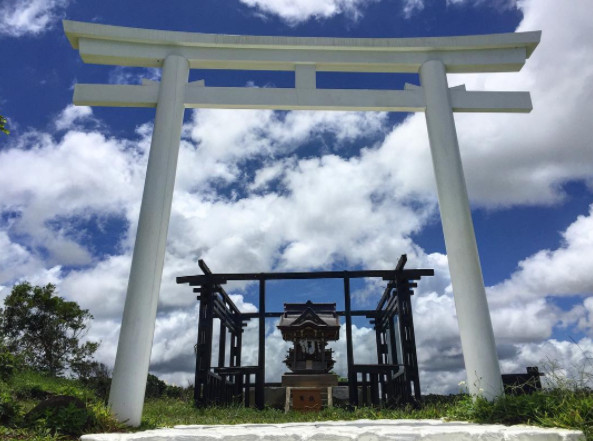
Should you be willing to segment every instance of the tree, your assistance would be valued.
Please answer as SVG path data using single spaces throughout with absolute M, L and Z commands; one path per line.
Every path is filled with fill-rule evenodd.
M 56 286 L 49 284 L 43 287 L 31 286 L 27 281 L 14 286 L 10 294 L 4 300 L 5 309 L 0 309 L 0 333 L 4 338 L 4 343 L 9 351 L 23 359 L 26 364 L 36 369 L 46 371 L 55 376 L 61 374 L 69 367 L 78 372 L 82 363 L 92 363 L 92 356 L 100 344 L 88 341 L 82 344 L 80 340 L 86 333 L 88 320 L 93 318 L 88 310 L 80 308 L 76 302 L 67 301 L 54 294 Z
M 6 134 L 9 134 L 10 132 L 6 127 L 7 121 L 5 117 L 1 115 L 0 116 L 0 132 L 2 132 Z

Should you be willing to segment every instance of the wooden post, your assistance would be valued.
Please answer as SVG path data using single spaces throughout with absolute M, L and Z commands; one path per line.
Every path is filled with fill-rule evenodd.
M 349 397 L 350 404 L 354 406 L 358 406 L 358 397 L 356 373 L 354 370 L 353 349 L 352 340 L 352 324 L 351 309 L 350 286 L 350 280 L 348 277 L 344 277 L 344 290 L 345 308 L 346 330 L 347 361 L 348 367 L 348 375 Z
M 226 343 L 226 328 L 222 319 L 220 319 L 219 345 L 218 362 L 218 367 L 224 367 L 225 363 Z
M 257 408 L 261 410 L 265 407 L 265 393 L 264 389 L 265 385 L 265 309 L 265 279 L 262 277 L 259 282 L 259 311 L 258 315 L 259 329 L 258 369 L 256 377 L 255 394 L 255 404 Z
M 413 386 L 413 394 L 417 401 L 420 399 L 420 389 L 417 360 L 415 337 L 413 321 L 411 299 L 411 293 L 409 287 L 409 280 L 397 277 L 397 298 L 398 320 L 400 333 L 400 337 L 402 344 L 402 357 L 405 370 L 406 390 L 408 391 L 407 398 L 412 396 L 412 384 Z
M 211 367 L 212 349 L 212 336 L 213 318 L 212 301 L 213 289 L 211 284 L 206 284 L 202 286 L 200 298 L 199 320 L 198 331 L 198 340 L 196 350 L 196 371 L 194 397 L 196 406 L 207 405 L 210 399 L 208 395 L 206 386 L 209 373 Z

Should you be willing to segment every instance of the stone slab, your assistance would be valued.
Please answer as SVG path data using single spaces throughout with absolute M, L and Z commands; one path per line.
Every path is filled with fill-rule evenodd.
M 582 432 L 563 429 L 547 429 L 530 426 L 481 425 L 464 422 L 447 422 L 440 420 L 359 420 L 306 423 L 226 425 L 193 425 L 123 434 L 105 434 L 85 435 L 81 437 L 81 441 L 413 441 L 417 440 L 426 441 L 585 441 Z
M 282 376 L 282 386 L 287 387 L 329 387 L 338 385 L 338 376 L 334 374 L 286 374 Z

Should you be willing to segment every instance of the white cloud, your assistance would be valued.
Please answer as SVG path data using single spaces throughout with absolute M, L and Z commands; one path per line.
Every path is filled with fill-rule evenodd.
M 404 3 L 403 11 L 405 18 L 409 18 L 416 13 L 421 11 L 425 8 L 424 0 L 405 0 Z
M 554 250 L 542 250 L 520 262 L 517 271 L 508 279 L 490 290 L 490 300 L 495 304 L 507 303 L 513 299 L 518 302 L 523 302 L 537 299 L 541 300 L 543 296 L 590 296 L 593 292 L 593 275 L 589 264 L 593 258 L 593 204 L 587 216 L 579 216 L 562 234 L 562 243 L 560 247 Z
M 26 248 L 20 244 L 11 241 L 6 231 L 0 231 L 0 247 L 3 251 L 0 255 L 0 281 L 13 280 L 36 271 L 42 266 L 41 262 L 34 258 Z
M 360 17 L 364 8 L 369 4 L 378 0 L 239 0 L 248 6 L 255 8 L 265 14 L 277 15 L 288 23 L 294 25 L 308 20 L 312 18 L 319 19 L 326 19 L 342 13 L 355 20 Z
M 106 216 L 135 217 L 145 168 L 141 142 L 132 146 L 129 142 L 106 138 L 95 132 L 68 131 L 58 142 L 49 135 L 35 132 L 25 134 L 15 142 L 16 147 L 0 151 L 0 186 L 4 189 L 0 198 L 0 210 L 12 213 L 8 229 L 10 235 L 19 237 L 20 246 L 26 246 L 32 255 L 50 265 L 83 265 L 92 262 L 92 250 L 82 244 L 85 232 L 80 226 L 80 222 L 91 220 L 93 216 L 100 219 Z M 86 116 L 87 112 L 72 111 L 69 106 L 60 116 L 55 126 L 63 126 L 67 120 L 75 121 L 80 115 Z
M 525 367 L 539 365 L 541 371 L 546 374 L 541 380 L 550 387 L 560 386 L 575 387 L 593 387 L 593 365 L 591 361 L 593 357 L 593 341 L 589 338 L 583 338 L 577 342 L 565 341 L 560 341 L 553 339 L 518 346 L 518 355 L 513 359 L 502 361 L 501 365 L 503 372 L 524 372 Z
M 192 190 L 207 180 L 221 181 L 227 183 L 233 182 L 242 177 L 241 162 L 250 159 L 267 159 L 274 161 L 292 152 L 304 144 L 316 141 L 324 148 L 321 138 L 321 134 L 330 134 L 340 143 L 346 144 L 363 137 L 376 136 L 383 132 L 386 119 L 386 113 L 328 112 L 296 112 L 282 113 L 270 111 L 248 110 L 197 110 L 192 115 L 192 121 L 183 128 L 188 142 L 182 144 L 177 181 L 177 189 Z
M 48 30 L 53 27 L 60 17 L 63 11 L 70 2 L 70 0 L 5 0 L 4 5 L 0 7 L 0 35 L 15 37 L 20 37 L 29 34 L 38 35 Z
M 108 77 L 108 83 L 113 84 L 141 84 L 144 79 L 152 81 L 160 81 L 161 75 L 161 70 L 157 68 L 136 68 L 120 66 L 117 66 L 110 70 Z
M 521 205 L 545 205 L 560 204 L 565 196 L 564 185 L 568 182 L 578 180 L 591 184 L 593 175 L 590 165 L 593 151 L 588 133 L 589 116 L 593 111 L 593 47 L 583 42 L 593 41 L 593 28 L 586 23 L 587 9 L 583 3 L 574 3 L 558 8 L 556 3 L 548 1 L 527 1 L 518 3 L 525 16 L 517 31 L 543 30 L 542 41 L 520 72 L 493 74 L 449 75 L 449 85 L 467 84 L 467 90 L 508 91 L 530 91 L 534 110 L 528 114 L 501 114 L 455 113 L 455 119 L 468 191 L 473 204 L 490 208 L 500 208 Z M 424 114 L 414 114 L 397 126 L 385 140 L 383 148 L 376 150 L 377 161 L 391 168 L 399 188 L 424 196 L 435 194 L 433 175 Z
M 55 127 L 58 131 L 62 130 L 73 129 L 75 124 L 81 121 L 88 120 L 92 115 L 92 108 L 87 106 L 80 106 L 68 105 L 59 115 L 55 121 Z
M 582 42 L 593 40 L 593 28 L 585 23 L 586 6 L 575 2 L 559 8 L 555 2 L 540 2 L 526 1 L 519 4 L 525 16 L 517 31 L 543 30 L 541 42 L 520 73 L 481 75 L 450 75 L 450 84 L 467 83 L 468 89 L 493 90 L 531 90 L 534 111 L 526 115 L 501 114 L 484 116 L 456 113 L 456 119 L 470 196 L 477 203 L 490 206 L 522 204 L 550 204 L 560 202 L 564 196 L 563 184 L 571 180 L 591 180 L 591 146 L 588 140 L 588 116 L 593 110 L 593 47 Z
M 90 268 L 70 271 L 67 275 L 63 276 L 58 287 L 61 294 L 78 303 L 84 308 L 90 310 L 96 319 L 100 320 L 117 318 L 121 318 L 126 291 L 127 281 L 129 275 L 131 256 L 127 255 L 110 256 Z
M 584 300 L 583 304 L 583 308 L 580 312 L 580 316 L 578 320 L 578 327 L 589 335 L 593 335 L 593 297 L 589 297 Z

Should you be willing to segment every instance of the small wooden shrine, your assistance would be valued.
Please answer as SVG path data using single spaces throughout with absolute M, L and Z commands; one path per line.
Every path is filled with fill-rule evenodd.
M 284 311 L 277 326 L 280 330 L 285 341 L 289 341 L 293 343 L 284 362 L 292 372 L 287 373 L 282 376 L 282 385 L 285 389 L 285 410 L 293 409 L 298 410 L 319 410 L 325 406 L 332 407 L 332 386 L 338 386 L 338 376 L 330 372 L 335 363 L 331 348 L 327 348 L 328 341 L 334 341 L 339 339 L 340 322 L 335 303 L 315 303 L 308 301 L 304 304 L 290 303 L 284 303 Z
M 334 341 L 339 339 L 340 322 L 335 303 L 314 303 L 308 301 L 304 304 L 288 303 L 284 304 L 284 312 L 277 326 L 280 330 L 285 341 L 293 342 L 294 346 L 288 350 L 288 354 L 284 362 L 291 371 L 296 374 L 320 374 L 327 373 L 333 368 L 335 361 L 332 356 L 332 349 L 326 348 L 328 341 Z

